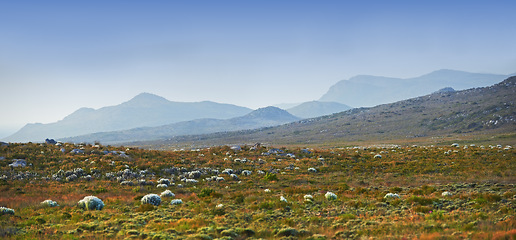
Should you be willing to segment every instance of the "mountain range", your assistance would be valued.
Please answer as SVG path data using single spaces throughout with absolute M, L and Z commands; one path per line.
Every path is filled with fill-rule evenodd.
M 408 141 L 419 138 L 429 138 L 438 139 L 444 136 L 458 135 L 462 136 L 471 135 L 503 136 L 510 139 L 516 138 L 516 75 L 497 84 L 487 87 L 470 89 L 459 91 L 440 91 L 424 96 L 368 108 L 357 108 L 335 114 L 295 122 L 273 127 L 242 131 L 189 136 L 180 136 L 164 141 L 142 142 L 131 144 L 146 147 L 158 147 L 162 149 L 172 148 L 176 146 L 204 146 L 234 144 L 253 144 L 257 142 L 276 145 L 287 144 L 303 145 L 308 144 L 340 144 L 349 142 L 379 141 L 383 142 L 394 140 Z
M 81 108 L 58 122 L 47 124 L 28 124 L 14 134 L 3 140 L 16 142 L 37 141 L 42 141 L 47 138 L 62 138 L 99 132 L 123 130 L 140 127 L 149 127 L 162 125 L 203 118 L 211 118 L 226 119 L 241 116 L 250 113 L 252 109 L 229 104 L 224 104 L 206 101 L 202 102 L 173 102 L 159 96 L 147 93 L 142 93 L 128 101 L 115 106 L 104 107 L 97 110 L 89 108 Z
M 90 134 L 87 139 L 92 139 L 101 135 L 115 141 L 128 138 L 119 132 L 141 137 L 133 139 L 148 139 L 152 131 L 161 138 L 166 131 L 169 136 L 175 136 L 179 134 L 196 134 L 243 129 L 250 129 L 269 126 L 273 123 L 286 123 L 281 119 L 262 119 L 263 124 L 254 121 L 254 125 L 248 121 L 240 122 L 234 119 L 252 113 L 252 109 L 229 104 L 224 104 L 206 101 L 202 102 L 173 102 L 159 96 L 148 93 L 142 93 L 128 101 L 118 105 L 105 107 L 99 109 L 81 108 L 63 119 L 54 123 L 44 124 L 28 124 L 14 134 L 1 140 L 14 142 L 41 141 L 47 138 L 66 139 Z M 470 73 L 450 70 L 439 70 L 416 78 L 404 79 L 369 76 L 359 76 L 339 82 L 333 86 L 317 101 L 306 102 L 286 109 L 290 114 L 300 118 L 313 118 L 345 111 L 352 107 L 378 105 L 427 94 L 446 88 L 460 90 L 469 86 L 476 87 L 487 86 L 502 80 L 506 77 L 502 75 Z M 237 124 L 242 125 L 223 128 L 218 124 Z M 152 127 L 168 126 L 167 130 L 158 131 Z M 236 123 L 222 122 L 233 119 Z M 115 138 L 114 133 L 106 133 L 118 131 Z M 191 130 L 179 130 L 182 128 Z M 194 125 L 197 130 L 193 131 Z M 106 138 L 97 138 L 101 140 Z
M 445 69 L 432 72 L 422 76 L 407 79 L 383 77 L 364 75 L 353 77 L 348 80 L 343 80 L 330 87 L 327 93 L 322 96 L 318 101 L 335 102 L 342 103 L 354 107 L 370 107 L 382 104 L 394 102 L 424 95 L 434 92 L 446 87 L 450 87 L 456 90 L 461 90 L 492 85 L 497 83 L 510 76 L 507 75 L 472 73 Z
M 112 144 L 135 141 L 140 141 L 162 139 L 170 138 L 175 136 L 197 134 L 203 134 L 219 132 L 233 131 L 256 128 L 274 126 L 296 121 L 301 119 L 292 115 L 286 111 L 275 107 L 267 107 L 255 110 L 243 116 L 224 120 L 222 119 L 199 119 L 171 124 L 155 127 L 138 128 L 120 131 L 104 132 L 95 133 L 81 136 L 59 139 L 65 142 L 85 142 L 89 143 L 100 142 L 104 144 Z
M 287 111 L 291 114 L 301 118 L 312 118 L 331 114 L 340 112 L 351 109 L 351 107 L 347 105 L 341 103 L 333 102 L 309 101 L 287 109 Z

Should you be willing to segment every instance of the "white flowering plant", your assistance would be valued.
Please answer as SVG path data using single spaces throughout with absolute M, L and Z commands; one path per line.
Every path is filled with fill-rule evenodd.
M 87 196 L 78 202 L 78 206 L 83 209 L 88 210 L 103 210 L 101 209 L 105 206 L 104 205 L 103 201 L 95 196 Z
M 161 203 L 161 197 L 156 194 L 146 194 L 148 195 L 143 196 L 141 200 L 141 203 L 144 204 L 150 204 L 155 206 L 159 206 Z
M 164 178 L 161 178 L 158 180 L 158 184 L 163 184 L 170 185 L 170 183 L 171 183 L 169 179 Z
M 13 209 L 4 207 L 0 207 L 0 215 L 4 215 L 8 214 L 13 215 L 15 214 L 15 211 Z
M 42 206 L 53 207 L 59 206 L 56 201 L 51 200 L 49 199 L 50 200 L 46 200 L 42 202 L 41 203 Z
M 337 199 L 337 195 L 335 193 L 331 192 L 327 192 L 325 195 L 325 198 L 328 200 L 335 200 Z
M 399 200 L 400 196 L 396 193 L 388 193 L 383 197 L 387 199 L 390 198 L 398 198 Z
M 163 191 L 160 195 L 162 197 L 175 197 L 175 194 L 173 193 L 169 190 L 167 190 Z
M 442 192 L 441 196 L 445 197 L 454 195 L 450 192 L 448 191 L 444 191 L 446 192 Z

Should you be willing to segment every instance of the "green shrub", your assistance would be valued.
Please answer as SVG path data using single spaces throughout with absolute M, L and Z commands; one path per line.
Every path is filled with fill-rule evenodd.
M 286 237 L 299 235 L 297 234 L 299 233 L 296 229 L 292 228 L 287 228 L 279 230 L 277 234 L 275 235 L 280 236 Z
M 438 200 L 433 198 L 428 198 L 417 196 L 412 196 L 406 200 L 410 203 L 418 203 L 420 205 L 424 206 L 434 204 L 432 203 Z
M 417 206 L 412 209 L 416 212 L 425 213 L 430 213 L 433 209 L 432 207 L 426 206 Z
M 245 197 L 244 195 L 238 195 L 234 197 L 234 200 L 236 204 L 240 204 L 244 203 Z
M 155 206 L 151 204 L 142 204 L 134 211 L 138 212 L 142 212 L 151 211 L 155 209 Z
M 214 192 L 214 190 L 210 188 L 203 188 L 197 196 L 202 198 L 203 197 L 207 197 L 213 194 Z
M 269 172 L 265 174 L 264 179 L 268 181 L 277 181 L 278 179 L 276 175 L 277 174 L 269 173 Z
M 265 210 L 272 210 L 274 208 L 275 204 L 275 203 L 268 201 L 264 202 L 263 202 L 259 204 L 259 208 Z

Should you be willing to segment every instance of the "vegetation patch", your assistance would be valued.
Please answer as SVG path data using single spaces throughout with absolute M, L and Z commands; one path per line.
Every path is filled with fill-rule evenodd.
M 63 144 L 64 152 L 54 145 L 29 143 L 0 146 L 0 163 L 21 157 L 31 164 L 23 168 L 12 168 L 5 164 L 0 164 L 0 238 L 5 239 L 213 239 L 404 239 L 509 239 L 514 235 L 516 200 L 516 151 L 497 144 L 462 147 L 448 145 L 432 146 L 386 146 L 310 148 L 310 154 L 306 154 L 307 147 L 284 147 L 280 148 L 243 146 L 238 150 L 231 150 L 228 146 L 171 151 L 158 151 L 135 148 Z M 128 158 L 103 154 L 102 151 L 124 151 Z M 69 153 L 73 149 L 84 149 L 82 154 Z M 121 182 L 132 182 L 132 186 Z M 157 186 L 165 183 L 165 188 Z

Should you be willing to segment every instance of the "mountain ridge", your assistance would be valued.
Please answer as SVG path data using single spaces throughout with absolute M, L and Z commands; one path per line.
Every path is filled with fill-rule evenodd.
M 57 122 L 45 124 L 27 124 L 19 131 L 1 140 L 8 141 L 42 141 L 46 138 L 61 138 L 99 132 L 124 130 L 141 127 L 152 127 L 197 119 L 211 118 L 218 119 L 229 119 L 251 113 L 252 109 L 229 104 L 216 103 L 211 101 L 193 102 L 174 102 L 150 93 L 143 92 L 125 102 L 112 106 L 106 106 L 98 109 L 86 108 L 81 108 Z M 404 79 L 366 75 L 359 75 L 335 84 L 317 101 L 312 101 L 301 103 L 296 106 L 286 109 L 292 114 L 302 118 L 311 118 L 343 111 L 351 106 L 358 107 L 366 105 L 374 106 L 394 102 L 435 92 L 446 87 L 458 89 L 471 85 L 480 86 L 487 86 L 486 82 L 492 82 L 504 75 L 471 73 L 446 69 L 442 69 L 417 77 Z M 329 101 L 324 98 L 334 98 L 340 101 Z M 349 103 L 343 104 L 342 98 Z
M 243 116 L 227 119 L 214 119 L 210 118 L 198 119 L 160 126 L 154 127 L 147 127 L 118 131 L 106 132 L 102 132 L 60 139 L 59 140 L 66 142 L 84 142 L 88 143 L 99 142 L 103 144 L 114 144 L 124 142 L 140 140 L 151 140 L 164 139 L 181 135 L 198 134 L 220 132 L 259 128 L 273 126 L 295 121 L 300 120 L 286 111 L 276 107 L 265 107 L 253 111 Z
M 488 86 L 499 82 L 508 77 L 507 75 L 475 73 L 446 69 L 441 69 L 418 77 L 406 78 L 397 78 L 367 75 L 359 75 L 346 80 L 342 80 L 331 86 L 327 92 L 318 101 L 330 101 L 342 103 L 354 107 L 371 107 L 381 104 L 394 102 L 424 95 L 434 92 L 446 87 L 451 87 L 457 90 L 462 90 L 470 88 Z
M 302 118 L 312 118 L 331 114 L 341 112 L 352 108 L 347 105 L 341 103 L 333 102 L 309 101 L 310 102 L 305 102 L 293 107 L 286 109 L 289 113 L 295 116 Z
M 201 118 L 217 118 L 226 119 L 243 115 L 252 111 L 251 109 L 230 104 L 218 103 L 205 101 L 203 102 L 173 102 L 157 95 L 146 93 L 142 93 L 131 99 L 118 105 L 102 107 L 98 109 L 86 108 L 81 108 L 57 122 L 45 124 L 28 124 L 15 133 L 3 140 L 16 142 L 31 141 L 42 141 L 47 138 L 62 138 L 97 132 L 122 130 L 140 127 L 156 126 Z
M 207 146 L 231 144 L 251 144 L 258 142 L 275 145 L 290 144 L 331 144 L 347 142 L 383 141 L 415 139 L 427 137 L 435 137 L 440 138 L 453 135 L 484 134 L 491 136 L 498 134 L 516 134 L 516 75 L 494 85 L 452 92 L 435 93 L 410 99 L 368 108 L 356 108 L 346 111 L 326 116 L 298 121 L 275 127 L 270 127 L 253 130 L 201 135 L 175 137 L 166 141 L 143 142 L 127 143 L 131 145 L 152 148 L 166 149 L 176 146 Z

